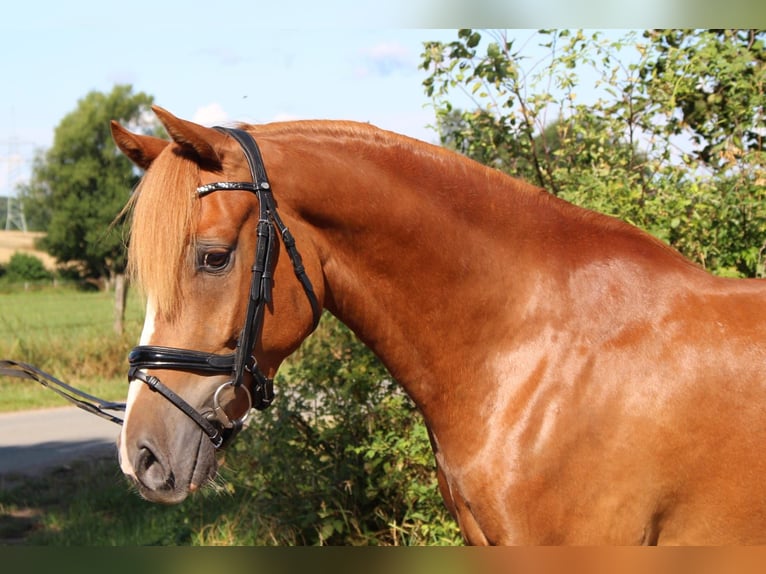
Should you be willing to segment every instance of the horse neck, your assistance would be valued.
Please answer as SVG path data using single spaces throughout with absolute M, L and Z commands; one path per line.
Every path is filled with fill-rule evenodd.
M 437 381 L 473 369 L 483 361 L 478 351 L 466 356 L 462 350 L 472 348 L 488 354 L 499 339 L 504 338 L 519 287 L 515 266 L 521 274 L 526 261 L 535 257 L 530 248 L 536 224 L 542 217 L 548 194 L 438 148 L 366 127 L 330 132 L 312 128 L 311 133 L 279 137 L 259 136 L 277 197 L 287 217 L 297 217 L 297 226 L 306 228 L 321 257 L 326 286 L 325 306 L 356 333 L 378 356 L 418 403 L 427 403 Z
M 576 207 L 532 186 L 437 147 L 367 128 L 363 130 L 313 131 L 300 138 L 289 137 L 271 153 L 264 148 L 264 157 L 277 159 L 273 169 L 269 167 L 276 196 L 317 248 L 325 278 L 325 306 L 379 356 L 390 372 L 414 400 L 433 429 L 469 407 L 483 413 L 499 390 L 498 368 L 511 348 L 522 347 L 550 325 L 594 324 L 605 313 L 599 294 L 612 291 L 631 301 L 649 303 L 647 298 L 689 283 L 692 276 L 706 282 L 708 276 L 646 233 L 615 219 Z M 590 329 L 607 331 L 621 320 L 615 315 L 642 306 L 638 303 L 609 311 L 616 316 Z

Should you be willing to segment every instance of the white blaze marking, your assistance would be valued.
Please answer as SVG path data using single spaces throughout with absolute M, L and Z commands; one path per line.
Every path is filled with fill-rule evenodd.
M 120 437 L 120 464 L 124 473 L 135 477 L 135 470 L 133 469 L 127 449 L 126 440 L 126 435 L 131 409 L 139 392 L 145 384 L 135 379 L 130 381 L 126 405 L 125 417 Z M 151 298 L 148 298 L 145 316 L 145 320 L 139 343 L 139 345 L 148 345 L 154 332 L 155 326 L 155 309 Z

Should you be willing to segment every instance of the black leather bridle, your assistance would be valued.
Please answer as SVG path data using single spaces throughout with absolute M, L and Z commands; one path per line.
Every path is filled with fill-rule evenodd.
M 244 130 L 218 127 L 216 129 L 234 138 L 244 150 L 253 182 L 218 182 L 199 187 L 195 191 L 200 198 L 216 191 L 244 191 L 254 193 L 259 201 L 259 220 L 257 228 L 257 239 L 246 318 L 234 353 L 222 355 L 191 350 L 151 345 L 137 346 L 130 352 L 128 378 L 140 380 L 164 397 L 201 427 L 217 449 L 226 446 L 241 429 L 251 407 L 260 410 L 269 406 L 274 398 L 273 381 L 261 371 L 252 353 L 262 330 L 265 306 L 271 302 L 273 282 L 274 260 L 277 245 L 276 232 L 280 235 L 297 277 L 309 300 L 313 315 L 313 328 L 317 327 L 322 311 L 295 244 L 294 238 L 279 216 L 259 149 L 253 137 Z M 212 409 L 200 412 L 154 376 L 146 373 L 143 369 L 167 369 L 212 375 L 231 374 L 231 380 L 220 386 L 214 394 Z M 226 412 L 223 395 L 233 393 L 241 398 L 244 393 L 249 404 L 244 415 L 233 420 Z M 253 379 L 252 391 L 248 391 L 243 382 L 247 372 Z

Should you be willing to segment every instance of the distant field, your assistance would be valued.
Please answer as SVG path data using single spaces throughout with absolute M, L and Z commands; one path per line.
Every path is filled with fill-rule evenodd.
M 46 253 L 35 249 L 34 243 L 38 238 L 42 237 L 46 234 L 42 232 L 33 232 L 11 231 L 0 230 L 0 264 L 6 264 L 14 253 L 18 252 L 22 252 L 33 255 L 41 259 L 46 268 L 51 270 L 55 269 L 55 259 Z
M 79 291 L 72 288 L 48 288 L 40 290 L 0 293 L 0 359 L 10 359 L 29 363 L 50 373 L 55 376 L 88 392 L 113 400 L 124 399 L 126 391 L 127 354 L 137 341 L 143 319 L 143 307 L 138 296 L 133 292 L 129 297 L 124 333 L 121 337 L 112 331 L 113 313 L 113 293 Z M 56 394 L 36 383 L 19 379 L 0 377 L 0 412 L 52 406 L 62 406 L 68 404 Z

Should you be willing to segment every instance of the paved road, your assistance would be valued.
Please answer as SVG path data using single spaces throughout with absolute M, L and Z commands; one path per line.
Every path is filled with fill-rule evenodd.
M 90 456 L 114 453 L 116 458 L 115 443 L 120 427 L 115 424 L 75 407 L 56 408 L 0 414 L 0 474 L 32 474 L 66 464 L 74 460 Z

